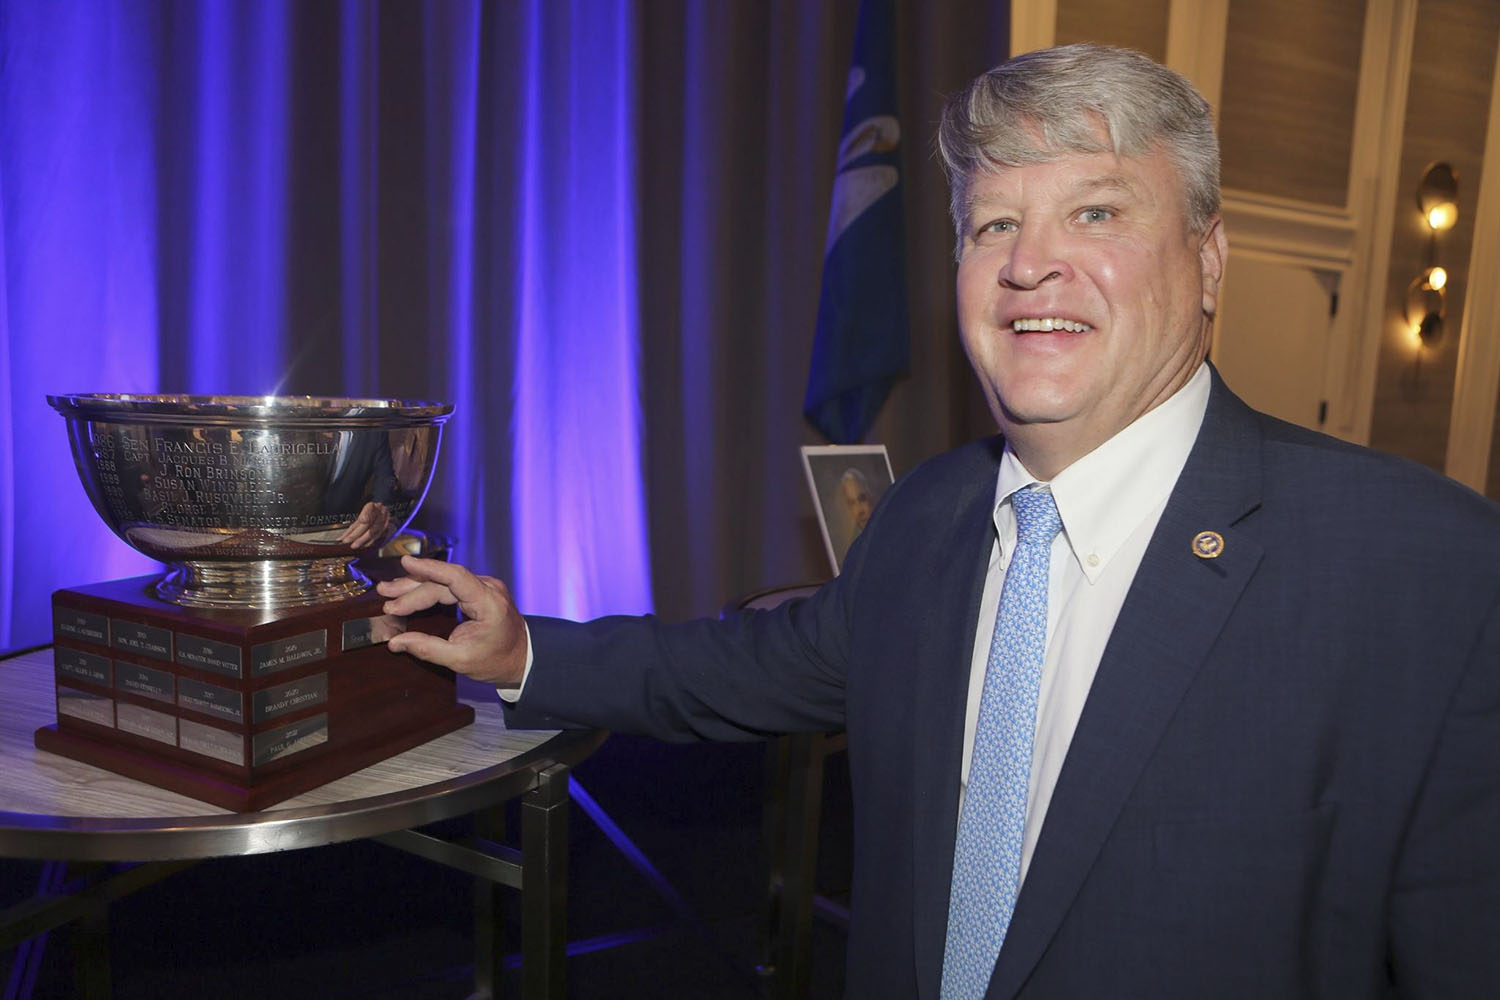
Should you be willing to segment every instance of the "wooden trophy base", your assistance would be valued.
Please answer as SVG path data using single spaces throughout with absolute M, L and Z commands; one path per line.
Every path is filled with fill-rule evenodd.
M 387 649 L 384 640 L 405 629 L 446 636 L 457 621 L 452 609 L 437 608 L 401 621 L 382 614 L 383 599 L 373 591 L 344 601 L 278 611 L 189 609 L 158 600 L 151 589 L 153 576 L 57 591 L 53 601 L 57 724 L 36 730 L 37 747 L 235 811 L 259 810 L 471 723 L 474 710 L 458 702 L 454 675 L 445 669 Z

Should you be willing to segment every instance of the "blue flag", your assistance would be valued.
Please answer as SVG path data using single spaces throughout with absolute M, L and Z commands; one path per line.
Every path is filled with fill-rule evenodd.
M 907 370 L 909 350 L 904 260 L 904 232 L 899 181 L 900 130 L 897 114 L 893 48 L 894 14 L 892 0 L 862 0 L 851 64 L 827 236 L 817 327 L 804 406 L 805 417 L 835 444 L 860 442 L 872 425 L 895 380 Z

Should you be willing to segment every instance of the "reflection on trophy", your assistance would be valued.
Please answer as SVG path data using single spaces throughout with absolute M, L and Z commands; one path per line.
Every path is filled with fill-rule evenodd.
M 103 394 L 47 397 L 66 420 L 74 462 L 94 507 L 115 533 L 138 551 L 169 564 L 167 574 L 59 590 L 53 598 L 58 724 L 37 731 L 37 746 L 232 809 L 259 809 L 469 723 L 473 710 L 457 703 L 452 673 L 384 649 L 387 639 L 408 627 L 445 635 L 455 624 L 452 611 L 437 610 L 406 620 L 385 616 L 369 577 L 397 571 L 377 555 L 411 520 L 429 487 L 449 406 L 425 402 L 321 398 Z

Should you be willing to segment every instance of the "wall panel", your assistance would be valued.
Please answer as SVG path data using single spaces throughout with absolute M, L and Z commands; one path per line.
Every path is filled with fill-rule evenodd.
M 1333 206 L 1346 204 L 1365 0 L 1230 0 L 1220 116 L 1224 187 Z
M 1159 61 L 1165 61 L 1169 0 L 1134 0 L 1130 3 L 1121 3 L 1116 0 L 1058 0 L 1056 23 L 1056 44 L 1090 41 L 1137 49 Z

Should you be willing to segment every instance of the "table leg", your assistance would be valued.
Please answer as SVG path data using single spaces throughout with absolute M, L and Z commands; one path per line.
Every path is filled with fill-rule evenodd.
M 501 843 L 505 827 L 504 804 L 476 814 L 474 836 L 456 841 L 413 829 L 375 835 L 370 839 L 475 876 L 475 989 L 469 1000 L 494 1000 L 501 995 L 505 968 L 503 887 L 520 890 L 522 906 L 522 996 L 528 1000 L 559 1000 L 565 995 L 567 842 L 568 767 L 555 764 L 537 773 L 537 784 L 521 798 L 522 848 L 518 851 Z
M 478 876 L 474 882 L 475 932 L 476 959 L 475 968 L 475 992 L 472 1000 L 492 1000 L 501 996 L 506 951 L 505 942 L 505 884 Z M 475 819 L 475 834 L 483 842 L 498 844 L 504 843 L 506 828 L 505 803 L 477 812 Z
M 777 974 L 778 953 L 783 935 L 782 918 L 787 836 L 787 803 L 792 749 L 790 736 L 779 736 L 769 740 L 765 757 L 765 788 L 762 813 L 762 848 L 766 878 L 766 895 L 762 903 L 757 938 L 757 974 L 767 981 L 774 981 Z
M 525 1000 L 560 1000 L 566 995 L 566 903 L 568 840 L 569 767 L 558 764 L 539 772 L 539 785 L 522 798 L 522 995 Z
M 769 995 L 779 1000 L 803 1000 L 810 992 L 812 959 L 811 943 L 813 916 L 821 916 L 847 930 L 847 911 L 816 894 L 816 878 L 826 758 L 832 753 L 848 748 L 846 735 L 815 733 L 777 737 L 767 752 L 767 784 L 763 830 L 768 856 L 768 884 L 759 942 L 759 972 L 770 984 Z
M 75 954 L 74 977 L 78 996 L 87 1000 L 108 1000 L 112 993 L 112 986 L 109 961 L 109 915 L 107 902 L 102 902 L 76 921 L 71 930 L 71 938 Z
M 784 858 L 778 920 L 779 946 L 776 956 L 776 997 L 798 1000 L 808 995 L 811 976 L 811 945 L 812 901 L 815 885 L 823 783 L 823 734 L 797 734 L 790 737 L 789 770 L 785 822 Z

